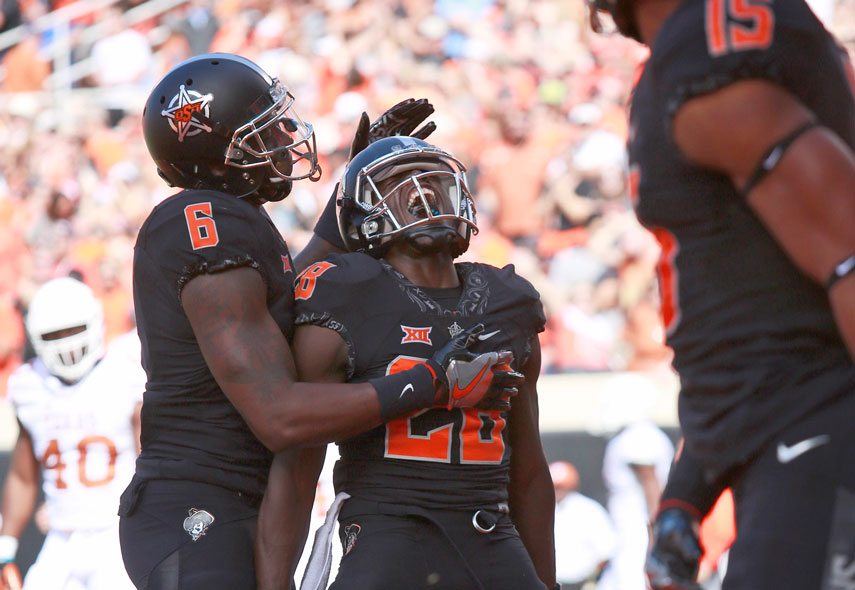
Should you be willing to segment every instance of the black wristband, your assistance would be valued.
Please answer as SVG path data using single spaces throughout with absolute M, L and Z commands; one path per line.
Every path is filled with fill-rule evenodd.
M 381 417 L 384 423 L 417 410 L 432 406 L 435 399 L 435 382 L 433 371 L 424 364 L 420 364 L 408 370 L 368 381 L 376 389 L 379 401 Z
M 826 283 L 826 290 L 830 290 L 838 281 L 846 276 L 855 272 L 855 254 L 847 258 L 835 266 Z

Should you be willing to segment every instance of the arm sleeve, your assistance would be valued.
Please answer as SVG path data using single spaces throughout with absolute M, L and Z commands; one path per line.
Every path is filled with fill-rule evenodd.
M 723 490 L 728 486 L 724 478 L 714 481 L 708 480 L 702 465 L 684 445 L 679 458 L 671 470 L 660 503 L 660 512 L 668 508 L 680 508 L 689 512 L 700 521 L 710 511 Z
M 336 198 L 338 190 L 338 184 L 336 184 L 330 197 L 314 228 L 314 234 L 340 249 L 346 251 L 347 249 L 343 241 L 338 227 L 337 214 Z

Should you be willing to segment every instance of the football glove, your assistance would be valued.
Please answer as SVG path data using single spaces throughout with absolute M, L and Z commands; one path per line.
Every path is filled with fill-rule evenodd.
M 437 385 L 448 392 L 447 408 L 451 409 L 457 407 L 478 407 L 482 409 L 507 409 L 509 405 L 509 398 L 517 394 L 517 387 L 523 382 L 524 377 L 510 368 L 509 363 L 514 359 L 511 351 L 490 352 L 479 354 L 472 353 L 468 349 L 484 330 L 483 324 L 478 324 L 453 338 L 430 358 L 427 363 L 436 375 Z
M 667 508 L 659 514 L 652 528 L 653 546 L 645 565 L 645 571 L 651 587 L 655 590 L 701 590 L 701 586 L 696 583 L 699 563 L 702 553 L 697 534 L 697 521 L 687 512 L 679 508 Z
M 360 118 L 354 138 L 352 142 L 349 154 L 349 160 L 364 149 L 370 144 L 382 138 L 398 135 L 407 135 L 421 139 L 427 138 L 436 128 L 436 124 L 430 121 L 415 132 L 416 127 L 434 112 L 434 107 L 425 99 L 415 99 L 409 98 L 391 107 L 372 124 L 369 120 L 367 113 L 363 112 Z

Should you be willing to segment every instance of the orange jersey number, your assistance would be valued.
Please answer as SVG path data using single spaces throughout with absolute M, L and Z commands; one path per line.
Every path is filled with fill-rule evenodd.
M 216 225 L 212 215 L 212 209 L 210 201 L 187 206 L 184 211 L 192 246 L 194 250 L 217 245 L 219 241 Z
M 770 46 L 773 40 L 774 28 L 774 14 L 771 7 L 771 0 L 706 0 L 706 30 L 708 53 L 714 57 L 737 51 L 764 49 Z
M 118 452 L 114 442 L 105 436 L 90 436 L 82 439 L 76 447 L 79 453 L 78 468 L 78 479 L 86 487 L 93 487 L 106 485 L 115 477 L 115 465 Z M 51 439 L 42 457 L 42 464 L 45 470 L 56 470 L 56 489 L 66 489 L 68 485 L 63 477 L 67 465 L 63 460 L 57 439 Z M 104 476 L 99 479 L 92 479 L 87 475 L 86 464 L 89 447 L 93 445 L 102 445 L 107 450 L 108 462 Z
M 464 464 L 500 464 L 504 455 L 505 444 L 501 434 L 507 424 L 499 411 L 486 411 L 473 408 L 456 408 L 447 412 L 448 418 L 446 423 L 431 430 L 420 428 L 423 415 L 431 409 L 419 411 L 407 417 L 391 421 L 386 426 L 386 441 L 385 456 L 389 458 Z M 424 362 L 424 359 L 400 355 L 388 366 L 387 375 L 406 370 Z M 452 442 L 455 436 L 459 438 L 459 456 L 452 457 Z

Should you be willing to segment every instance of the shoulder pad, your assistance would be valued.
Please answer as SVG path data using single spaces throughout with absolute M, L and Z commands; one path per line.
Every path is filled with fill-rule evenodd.
M 516 273 L 514 265 L 510 264 L 500 269 L 491 265 L 479 263 L 459 263 L 475 265 L 484 274 L 490 286 L 490 313 L 504 316 L 506 321 L 519 325 L 523 332 L 542 332 L 545 327 L 545 318 L 539 293 L 529 281 Z
M 719 27 L 707 26 L 706 2 L 684 2 L 659 32 L 647 67 L 664 93 L 657 98 L 666 104 L 671 116 L 688 100 L 740 80 L 761 78 L 774 81 L 787 88 L 792 83 L 791 74 L 807 64 L 803 63 L 805 54 L 812 55 L 818 44 L 824 44 L 828 39 L 821 26 L 804 3 L 791 2 L 751 5 L 751 11 L 744 14 L 726 14 L 739 8 L 739 4 L 720 2 Z M 761 19 L 767 26 L 756 25 L 753 36 L 735 47 L 732 40 L 738 32 L 745 32 L 745 22 L 753 23 Z
M 37 358 L 20 366 L 8 377 L 7 397 L 14 407 L 18 407 L 33 401 L 36 396 L 44 395 L 45 389 L 44 381 L 52 376 L 43 363 Z
M 329 314 L 334 316 L 343 309 L 352 307 L 354 301 L 361 297 L 363 293 L 369 294 L 372 290 L 371 285 L 382 273 L 382 268 L 377 260 L 363 253 L 332 254 L 323 260 L 307 267 L 295 280 L 295 303 L 297 307 L 298 318 L 307 314 Z
M 141 228 L 135 249 L 144 251 L 148 259 L 158 267 L 160 273 L 174 281 L 177 293 L 194 276 L 207 272 L 216 272 L 237 266 L 252 266 L 264 275 L 263 261 L 278 250 L 285 252 L 287 247 L 265 214 L 254 206 L 235 197 L 214 191 L 185 190 L 161 203 L 152 213 Z

